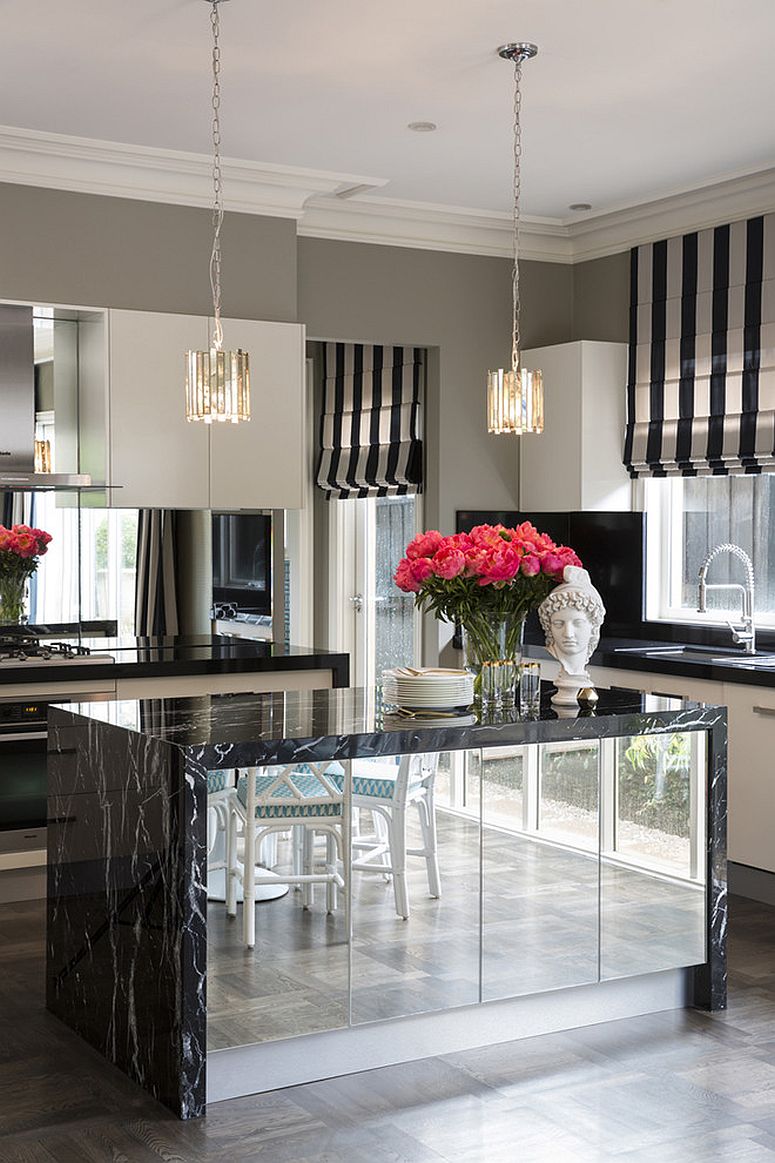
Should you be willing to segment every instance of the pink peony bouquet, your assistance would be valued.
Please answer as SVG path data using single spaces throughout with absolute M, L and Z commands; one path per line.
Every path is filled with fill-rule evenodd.
M 432 611 L 436 617 L 459 622 L 481 643 L 477 653 L 496 658 L 499 652 L 495 642 L 489 643 L 495 623 L 509 620 L 514 628 L 508 636 L 521 639 L 522 624 L 529 611 L 538 607 L 551 590 L 563 580 L 563 571 L 567 565 L 581 566 L 580 559 L 570 547 L 555 544 L 551 538 L 526 521 L 515 528 L 507 528 L 501 525 L 480 525 L 465 533 L 446 536 L 434 530 L 420 534 L 408 545 L 405 556 L 399 563 L 394 576 L 395 583 L 402 591 L 413 593 L 418 607 Z M 517 643 L 513 640 L 510 650 L 515 651 Z
M 38 558 L 47 552 L 48 545 L 52 539 L 50 534 L 42 530 L 21 524 L 17 524 L 8 529 L 0 524 L 0 622 L 18 623 L 22 618 L 26 581 L 37 570 Z

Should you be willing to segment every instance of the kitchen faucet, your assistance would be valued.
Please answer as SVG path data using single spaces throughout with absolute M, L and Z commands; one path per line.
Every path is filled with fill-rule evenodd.
M 738 629 L 731 622 L 727 622 L 732 633 L 733 641 L 739 645 L 744 644 L 746 653 L 755 655 L 755 628 L 753 618 L 754 594 L 754 575 L 753 564 L 747 553 L 735 544 L 724 543 L 716 546 L 708 553 L 700 567 L 698 577 L 698 612 L 706 612 L 706 596 L 708 591 L 740 591 L 742 598 L 742 626 Z M 746 571 L 746 581 L 744 586 L 739 583 L 726 583 L 710 584 L 706 582 L 708 568 L 713 559 L 723 553 L 729 553 L 739 558 L 744 564 Z

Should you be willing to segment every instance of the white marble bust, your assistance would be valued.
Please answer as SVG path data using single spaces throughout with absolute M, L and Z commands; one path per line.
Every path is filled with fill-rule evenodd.
M 586 669 L 590 657 L 599 642 L 600 630 L 605 614 L 605 609 L 599 593 L 592 584 L 587 571 L 579 567 L 567 566 L 563 574 L 563 582 L 554 589 L 539 607 L 538 615 L 546 637 L 546 647 L 561 665 L 556 682 L 557 691 L 552 698 L 553 703 L 569 705 L 577 702 L 578 692 L 583 689 L 594 690 L 594 685 Z

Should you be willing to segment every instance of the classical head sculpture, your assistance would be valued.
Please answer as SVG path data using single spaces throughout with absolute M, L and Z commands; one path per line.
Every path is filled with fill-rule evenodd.
M 591 681 L 586 672 L 587 662 L 599 642 L 601 626 L 605 615 L 605 609 L 600 595 L 593 585 L 586 570 L 575 566 L 566 566 L 563 575 L 563 582 L 553 590 L 539 607 L 538 615 L 546 637 L 547 650 L 561 663 L 560 680 L 566 676 L 580 679 L 576 686 L 591 686 Z

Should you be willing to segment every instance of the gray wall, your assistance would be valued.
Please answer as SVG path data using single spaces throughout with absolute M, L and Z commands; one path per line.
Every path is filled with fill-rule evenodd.
M 428 350 L 426 525 L 452 530 L 456 508 L 514 508 L 517 504 L 518 440 L 490 435 L 485 431 L 485 384 L 487 368 L 505 365 L 510 357 L 511 307 L 511 260 L 297 237 L 293 220 L 228 213 L 223 228 L 223 311 L 226 316 L 306 323 L 310 338 L 412 344 Z M 211 223 L 209 210 L 0 183 L 0 299 L 207 315 L 211 307 L 208 275 Z M 627 340 L 628 254 L 573 266 L 523 261 L 521 265 L 523 349 L 564 342 L 577 338 Z
M 517 503 L 517 442 L 508 436 L 488 436 L 485 425 L 485 385 L 487 368 L 501 366 L 510 359 L 511 312 L 510 261 L 503 259 L 305 238 L 299 238 L 299 318 L 306 323 L 310 338 L 418 345 L 430 349 L 427 394 L 427 486 L 425 496 L 425 525 L 452 531 L 456 508 L 514 508 Z M 573 269 L 559 264 L 522 263 L 522 331 L 524 348 L 563 341 L 571 338 Z
M 212 235 L 210 210 L 0 183 L 0 299 L 208 315 L 211 311 L 208 269 Z M 223 262 L 223 312 L 225 316 L 297 322 L 296 231 L 293 220 L 230 213 L 225 218 L 222 236 Z
M 625 252 L 578 264 L 572 267 L 573 276 L 572 339 L 585 339 L 612 342 L 627 342 L 629 333 L 629 275 L 630 253 Z

